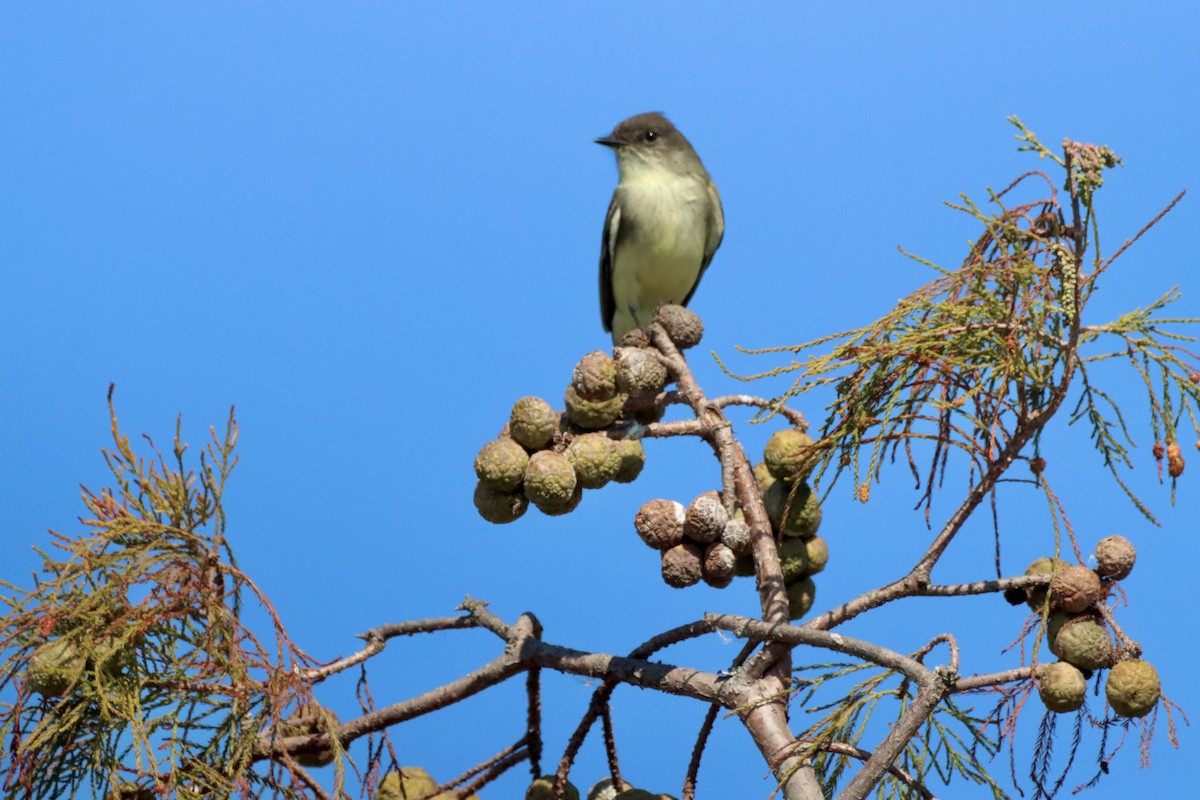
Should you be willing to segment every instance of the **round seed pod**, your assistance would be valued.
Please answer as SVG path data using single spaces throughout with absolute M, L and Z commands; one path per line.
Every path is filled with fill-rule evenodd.
M 790 489 L 787 485 L 780 482 L 774 482 L 762 495 L 764 508 L 773 529 L 777 531 L 779 530 Z
M 47 642 L 37 647 L 30 656 L 25 673 L 25 680 L 31 690 L 47 697 L 61 697 L 83 673 L 86 665 L 85 657 L 76 643 L 67 639 L 59 638 Z
M 1011 605 L 1020 605 L 1026 603 L 1028 596 L 1024 588 L 1013 588 L 1011 587 L 1004 590 L 1002 594 L 1005 601 Z
M 1154 709 L 1161 695 L 1161 684 L 1156 671 L 1152 665 L 1145 661 L 1139 659 L 1122 661 L 1115 665 L 1110 672 L 1106 684 L 1106 697 L 1114 712 L 1119 716 L 1136 718 L 1144 716 Z
M 649 426 L 662 420 L 665 415 L 666 408 L 665 405 L 651 405 L 651 406 L 635 410 L 627 414 L 622 411 L 626 418 L 644 425 Z
M 806 544 L 803 540 L 795 538 L 785 538 L 779 544 L 777 549 L 782 573 L 785 582 L 790 582 L 798 580 L 806 576 L 809 571 L 809 563 Z
M 736 555 L 734 573 L 738 577 L 752 577 L 756 575 L 754 559 L 750 553 Z
M 1055 575 L 1050 584 L 1052 602 L 1060 609 L 1069 614 L 1083 612 L 1100 598 L 1102 587 L 1099 577 L 1091 569 L 1078 565 L 1070 565 Z
M 700 581 L 702 577 L 703 552 L 699 546 L 693 543 L 686 541 L 662 552 L 662 576 L 665 583 L 676 588 L 682 588 L 693 585 Z
M 524 448 L 511 438 L 500 438 L 489 442 L 483 446 L 475 458 L 474 466 L 477 477 L 491 488 L 501 492 L 512 492 L 520 487 L 529 458 Z
M 818 574 L 824 570 L 827 564 L 829 556 L 828 548 L 824 539 L 818 536 L 816 536 L 804 541 L 809 564 L 808 571 L 808 575 Z
M 375 796 L 376 800 L 404 800 L 423 796 L 434 790 L 437 785 L 427 771 L 419 767 L 402 767 L 397 770 L 389 771 L 382 779 L 377 787 Z
M 714 542 L 705 548 L 702 566 L 702 578 L 706 583 L 715 588 L 723 588 L 731 583 L 733 577 L 736 558 L 732 550 L 720 542 Z
M 584 429 L 595 430 L 609 426 L 618 418 L 626 398 L 619 394 L 603 400 L 591 400 L 581 396 L 573 385 L 567 387 L 564 398 L 570 423 Z
M 1089 615 L 1071 618 L 1061 626 L 1051 644 L 1051 651 L 1061 659 L 1081 669 L 1094 670 L 1108 666 L 1112 660 L 1113 650 L 1111 640 L 1107 631 L 1099 620 Z
M 1078 710 L 1083 704 L 1086 694 L 1087 682 L 1080 670 L 1068 663 L 1060 661 L 1044 665 L 1039 672 L 1038 688 L 1040 697 L 1048 710 L 1057 713 L 1064 713 Z
M 546 401 L 538 397 L 529 396 L 519 399 L 513 406 L 508 427 L 509 435 L 522 446 L 531 450 L 541 449 L 550 444 L 560 425 L 560 417 Z
M 718 541 L 728 520 L 728 514 L 721 502 L 718 492 L 710 491 L 697 496 L 689 506 L 685 514 L 684 535 L 697 543 L 706 544 Z
M 547 775 L 538 778 L 530 785 L 525 794 L 525 800 L 554 800 L 555 796 L 554 788 L 556 779 L 554 775 Z M 563 796 L 564 800 L 579 800 L 580 796 L 578 789 L 569 781 L 565 783 Z
M 822 510 L 819 498 L 806 484 L 799 486 L 793 484 L 795 491 L 786 506 L 784 516 L 781 522 L 783 536 L 790 537 L 810 538 L 816 535 L 822 521 Z
M 571 499 L 578 484 L 576 473 L 566 457 L 553 451 L 543 450 L 533 454 L 529 461 L 524 478 L 524 491 L 529 500 L 544 511 L 543 507 L 556 508 L 566 505 Z
M 764 460 L 771 475 L 780 481 L 790 483 L 806 479 L 812 467 L 810 448 L 814 440 L 807 434 L 795 428 L 790 428 L 778 431 L 770 437 L 764 450 Z
M 559 516 L 564 515 L 573 511 L 578 507 L 582 499 L 583 493 L 583 487 L 577 484 L 572 494 L 565 502 L 557 504 L 548 503 L 538 504 L 534 504 L 539 511 L 548 516 Z
M 786 591 L 789 603 L 789 620 L 797 620 L 804 616 L 811 608 L 815 599 L 815 584 L 811 578 L 806 577 L 793 583 L 785 584 Z
M 1061 559 L 1046 557 L 1037 559 L 1029 565 L 1025 571 L 1025 576 L 1040 575 L 1055 575 L 1070 565 Z M 1028 604 L 1032 610 L 1040 610 L 1045 604 L 1048 589 L 1048 585 L 1029 589 L 1028 596 Z
M 521 517 L 527 510 L 529 501 L 523 493 L 507 492 L 499 492 L 480 480 L 476 486 L 473 499 L 476 508 L 481 517 L 495 524 L 505 524 L 510 523 Z
M 296 736 L 310 736 L 327 733 L 331 728 L 335 728 L 340 724 L 336 715 L 331 711 L 317 704 L 313 703 L 299 709 L 281 723 L 280 734 L 284 738 Z M 320 751 L 292 754 L 292 759 L 302 766 L 312 768 L 327 766 L 335 761 L 332 749 L 326 749 Z
M 623 791 L 634 788 L 626 781 L 622 780 L 620 789 L 614 787 L 613 783 L 611 778 L 605 778 L 592 786 L 587 795 L 587 800 L 613 800 L 619 791 Z
M 1136 550 L 1130 541 L 1124 537 L 1115 534 L 1099 541 L 1095 550 L 1095 556 L 1097 563 L 1097 571 L 1101 576 L 1115 580 L 1121 580 L 1127 577 L 1131 572 L 1136 559 Z
M 617 442 L 602 433 L 589 433 L 574 437 L 564 453 L 574 470 L 580 485 L 586 489 L 599 489 L 615 478 L 621 470 L 621 456 Z
M 141 637 L 122 640 L 116 637 L 109 637 L 97 643 L 95 661 L 95 665 L 106 678 L 117 678 L 136 668 L 138 648 L 141 642 Z
M 1063 626 L 1075 617 L 1059 612 L 1053 612 L 1048 618 L 1046 622 L 1046 632 L 1045 637 L 1047 645 L 1050 647 L 1052 653 L 1057 654 L 1054 643 Z
M 681 544 L 684 540 L 684 530 L 685 512 L 681 503 L 664 499 L 655 499 L 647 502 L 640 508 L 635 516 L 634 524 L 640 538 L 649 546 L 664 551 Z
M 622 439 L 617 444 L 619 463 L 618 471 L 613 480 L 619 483 L 629 483 L 634 481 L 640 474 L 645 464 L 646 458 L 644 447 L 640 439 Z
M 617 393 L 616 379 L 617 375 L 616 365 L 612 357 L 601 351 L 593 351 L 583 357 L 574 369 L 571 385 L 581 398 L 592 401 L 602 401 L 612 399 Z
M 744 519 L 734 518 L 727 522 L 721 534 L 721 541 L 738 556 L 748 554 L 751 549 L 750 529 Z
M 1180 455 L 1168 458 L 1168 474 L 1173 478 L 1177 478 L 1181 476 L 1185 468 L 1185 459 Z
M 660 324 L 665 328 L 668 335 L 677 348 L 684 350 L 694 346 L 701 341 L 703 333 L 703 325 L 698 315 L 684 307 L 679 305 L 665 305 L 660 308 L 654 318 L 654 322 Z
M 806 538 L 815 535 L 820 525 L 822 514 L 819 499 L 807 484 L 799 483 L 790 485 L 780 481 L 773 484 L 763 495 L 763 503 L 773 527 L 784 536 Z
M 668 370 L 658 357 L 657 351 L 650 348 L 630 348 L 618 347 L 615 352 L 616 372 L 616 384 L 619 391 L 631 397 L 653 397 L 664 389 L 668 381 Z
M 760 461 L 753 467 L 754 476 L 758 484 L 760 490 L 760 494 L 765 493 L 776 480 L 767 467 L 766 462 Z
M 652 347 L 653 344 L 647 331 L 642 328 L 635 328 L 625 333 L 616 344 L 621 347 L 643 348 Z

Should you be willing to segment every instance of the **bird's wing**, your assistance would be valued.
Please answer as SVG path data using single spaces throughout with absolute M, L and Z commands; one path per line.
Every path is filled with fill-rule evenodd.
M 621 211 L 618 199 L 618 192 L 614 192 L 606 217 L 603 233 L 599 269 L 599 283 L 600 307 L 603 329 L 607 332 L 611 331 L 615 308 L 612 278 L 613 270 L 613 261 L 620 231 Z
M 718 190 L 714 182 L 709 181 L 707 189 L 709 194 L 710 204 L 710 211 L 707 223 L 706 240 L 704 256 L 695 282 L 689 291 L 682 304 L 686 306 L 690 301 L 722 240 L 724 233 L 724 220 L 723 211 Z

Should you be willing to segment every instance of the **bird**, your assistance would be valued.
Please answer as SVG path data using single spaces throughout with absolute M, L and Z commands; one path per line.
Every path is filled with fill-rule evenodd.
M 633 116 L 617 124 L 610 135 L 593 140 L 615 151 L 619 179 L 604 222 L 599 267 L 600 310 L 604 330 L 611 333 L 615 346 L 627 332 L 649 324 L 659 306 L 670 304 L 688 305 L 724 236 L 724 216 L 718 189 L 690 143 L 662 113 L 652 112 Z

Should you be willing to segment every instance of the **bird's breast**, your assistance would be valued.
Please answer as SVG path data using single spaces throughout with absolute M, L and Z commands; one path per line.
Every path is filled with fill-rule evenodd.
M 622 217 L 631 228 L 625 242 L 648 254 L 671 260 L 696 260 L 697 264 L 703 258 L 707 232 L 707 190 L 703 181 L 693 176 L 678 176 L 669 173 L 649 176 L 623 183 Z
M 613 324 L 615 341 L 625 331 L 648 323 L 658 305 L 683 303 L 697 282 L 704 259 L 707 234 L 707 187 L 701 178 L 658 173 L 633 180 L 622 180 L 619 199 L 621 231 L 613 253 L 611 281 L 615 308 Z

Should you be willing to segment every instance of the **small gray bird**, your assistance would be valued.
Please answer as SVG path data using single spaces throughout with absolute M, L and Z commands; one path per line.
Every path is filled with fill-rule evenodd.
M 611 333 L 615 345 L 626 332 L 650 323 L 659 305 L 688 304 L 724 235 L 724 216 L 718 190 L 688 140 L 660 113 L 643 113 L 619 123 L 610 135 L 594 141 L 615 150 L 619 179 L 608 210 L 603 233 L 599 277 L 602 326 Z

